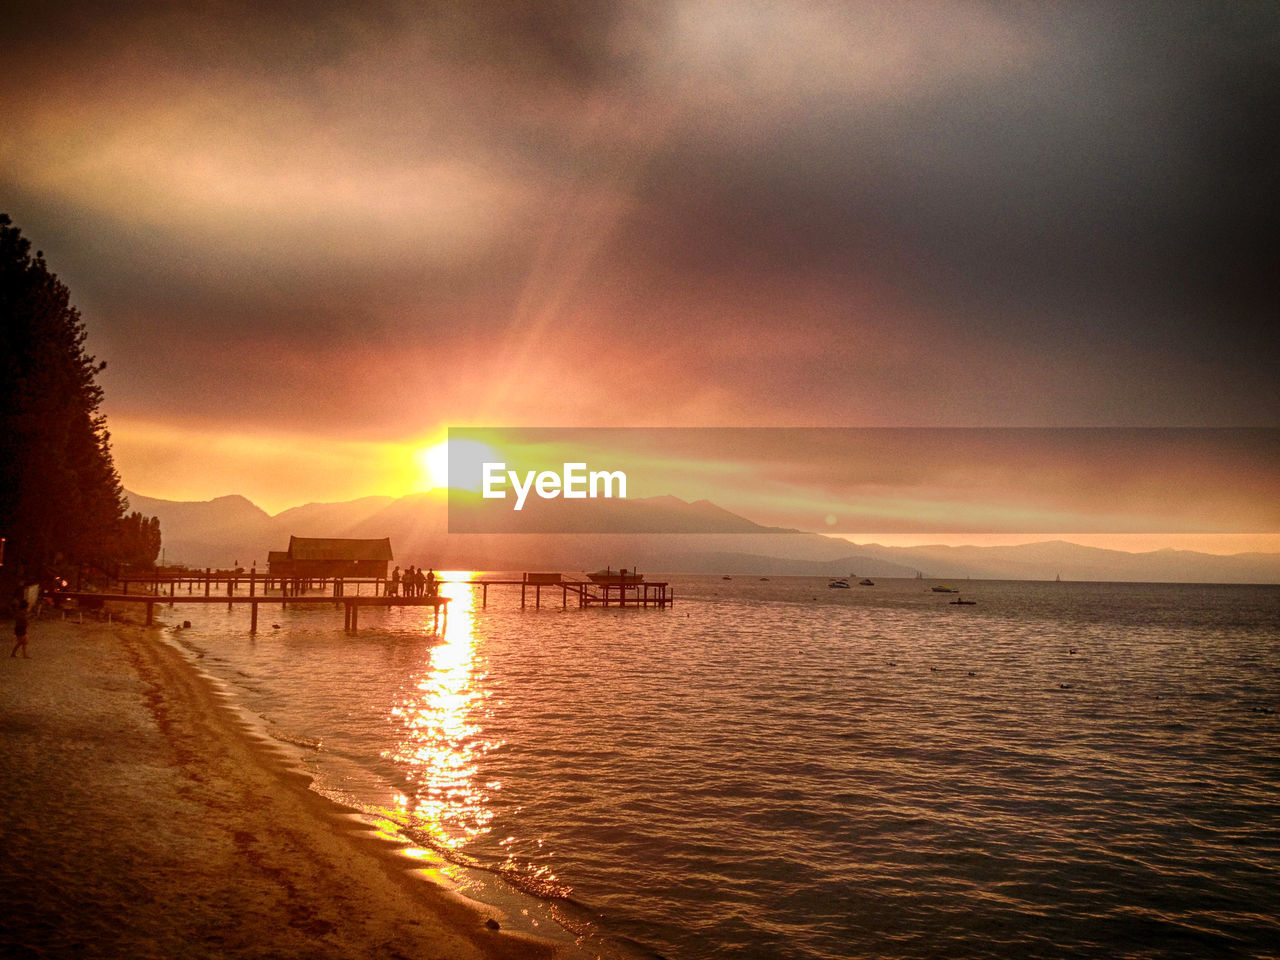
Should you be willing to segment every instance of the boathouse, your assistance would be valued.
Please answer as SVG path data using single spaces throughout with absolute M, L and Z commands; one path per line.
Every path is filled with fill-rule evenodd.
M 268 552 L 268 576 L 272 578 L 288 579 L 294 577 L 293 569 L 288 551 L 273 550 Z
M 269 576 L 273 578 L 313 580 L 340 577 L 387 578 L 388 565 L 393 558 L 389 538 L 375 539 L 308 538 L 291 536 L 288 551 L 270 551 L 268 555 Z

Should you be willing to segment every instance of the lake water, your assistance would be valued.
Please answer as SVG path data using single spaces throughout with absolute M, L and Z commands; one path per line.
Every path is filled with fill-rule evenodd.
M 673 577 L 673 610 L 561 610 L 559 593 L 539 611 L 519 609 L 519 590 L 490 588 L 487 610 L 475 588 L 454 584 L 447 628 L 437 633 L 421 609 L 362 611 L 360 633 L 348 636 L 334 608 L 263 609 L 260 634 L 250 637 L 246 609 L 179 607 L 168 618 L 196 622 L 173 636 L 280 740 L 300 744 L 317 789 L 353 805 L 422 851 L 424 868 L 472 896 L 501 904 L 516 925 L 577 940 L 585 955 L 673 958 L 1255 957 L 1280 953 L 1280 725 L 1280 587 L 962 582 L 965 607 L 913 580 L 836 591 L 817 578 Z

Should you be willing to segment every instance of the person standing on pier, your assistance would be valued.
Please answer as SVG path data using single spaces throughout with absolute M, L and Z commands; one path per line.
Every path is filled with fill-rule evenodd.
M 401 572 L 398 564 L 393 571 L 388 586 L 388 596 L 398 596 L 401 579 Z
M 425 579 L 426 595 L 430 597 L 434 597 L 437 591 L 436 580 L 433 569 L 429 569 Z
M 405 570 L 402 577 L 402 595 L 407 598 L 411 598 L 414 593 L 415 571 L 414 567 L 410 564 Z

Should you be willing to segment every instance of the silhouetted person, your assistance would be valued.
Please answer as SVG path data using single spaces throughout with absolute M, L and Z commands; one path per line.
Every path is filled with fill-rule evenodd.
M 398 595 L 401 578 L 401 572 L 398 564 L 394 569 L 391 576 L 388 587 L 388 595 L 393 597 Z
M 428 572 L 426 575 L 426 592 L 427 596 L 435 597 L 436 593 L 436 579 L 432 568 Z
M 419 568 L 415 575 L 415 597 L 422 597 L 425 590 L 426 580 L 426 576 L 423 571 Z
M 414 594 L 415 569 L 411 564 L 406 568 L 402 576 L 402 595 L 407 598 L 411 598 Z
M 24 658 L 29 658 L 27 646 L 28 616 L 28 605 L 25 597 L 19 601 L 15 612 L 14 629 L 16 641 L 11 653 L 11 657 L 15 656 L 20 649 Z

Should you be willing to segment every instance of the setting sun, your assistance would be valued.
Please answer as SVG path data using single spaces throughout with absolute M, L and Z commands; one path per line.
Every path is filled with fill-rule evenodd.
M 421 473 L 421 479 L 422 489 L 427 490 L 439 488 L 446 488 L 448 484 L 448 441 L 441 441 L 431 446 L 422 448 L 417 452 L 416 457 Z
M 481 464 L 486 461 L 501 459 L 490 445 L 474 440 L 456 438 L 451 441 L 447 439 L 419 449 L 415 455 L 419 470 L 421 490 L 452 488 L 462 490 L 478 491 L 480 487 Z M 450 482 L 450 449 L 454 454 L 454 482 Z

